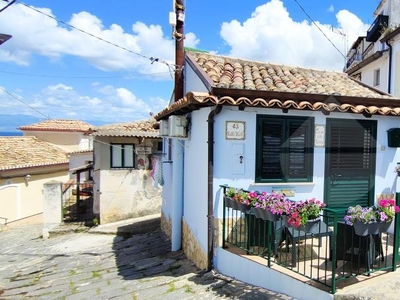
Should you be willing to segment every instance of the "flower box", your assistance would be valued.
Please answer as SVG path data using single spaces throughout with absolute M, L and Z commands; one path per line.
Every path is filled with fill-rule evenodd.
M 276 214 L 274 214 L 269 210 L 263 209 L 265 208 L 259 208 L 255 207 L 251 209 L 253 211 L 256 218 L 258 218 L 262 219 L 266 221 L 277 221 L 280 219 L 280 215 Z
M 355 233 L 356 234 L 360 236 L 366 236 L 372 234 L 379 234 L 379 230 L 380 222 L 364 223 L 357 221 L 356 220 L 353 224 L 354 229 Z

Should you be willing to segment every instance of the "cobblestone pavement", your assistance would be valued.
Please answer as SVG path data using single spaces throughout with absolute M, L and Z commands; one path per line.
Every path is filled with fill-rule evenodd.
M 158 231 L 134 235 L 126 239 L 116 235 L 81 232 L 69 233 L 45 239 L 41 239 L 42 229 L 39 225 L 9 229 L 0 233 L 0 299 L 161 299 L 166 300 L 193 299 L 293 299 L 293 298 L 239 282 L 213 272 L 200 272 L 184 255 L 182 251 L 172 252 L 169 240 L 162 232 Z

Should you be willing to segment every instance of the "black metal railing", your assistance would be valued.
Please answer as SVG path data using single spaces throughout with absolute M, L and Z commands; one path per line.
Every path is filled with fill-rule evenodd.
M 396 217 L 392 227 L 388 232 L 383 232 L 361 236 L 355 234 L 353 226 L 346 225 L 343 219 L 347 209 L 335 209 L 325 208 L 322 213 L 320 222 L 309 231 L 300 230 L 286 225 L 282 218 L 277 221 L 269 221 L 257 218 L 251 207 L 235 207 L 229 203 L 230 199 L 224 196 L 223 223 L 222 231 L 223 236 L 222 247 L 234 251 L 238 250 L 247 255 L 256 255 L 266 259 L 268 268 L 275 263 L 312 280 L 327 286 L 334 294 L 339 287 L 351 284 L 351 278 L 361 275 L 367 275 L 379 271 L 395 271 L 398 263 L 399 242 L 397 230 L 400 219 Z M 228 186 L 222 185 L 223 196 Z M 398 193 L 396 198 L 398 204 L 400 198 Z
M 72 222 L 93 221 L 95 216 L 93 212 L 93 183 L 91 182 L 82 183 L 78 184 L 74 182 L 69 182 L 63 185 L 62 208 L 63 206 L 63 222 Z

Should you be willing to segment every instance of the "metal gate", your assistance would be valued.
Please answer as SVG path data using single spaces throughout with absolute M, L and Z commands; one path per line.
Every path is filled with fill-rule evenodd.
M 72 181 L 70 181 L 63 185 L 63 195 L 62 199 L 63 215 L 63 222 L 92 222 L 95 217 L 93 210 L 93 182 L 87 182 L 79 184 Z

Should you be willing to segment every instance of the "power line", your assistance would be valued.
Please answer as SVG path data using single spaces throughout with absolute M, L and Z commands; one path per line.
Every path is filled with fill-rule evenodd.
M 171 64 L 160 58 L 149 57 L 133 51 L 127 48 L 111 42 L 107 40 L 97 36 L 93 34 L 76 27 L 68 23 L 58 19 L 37 9 L 22 2 L 17 0 L 13 0 L 36 12 L 46 16 L 54 20 L 59 23 L 63 24 L 69 27 L 79 31 L 92 37 L 123 50 L 136 55 L 143 58 L 148 59 L 150 60 L 152 65 L 155 62 L 166 64 L 170 71 L 175 69 L 177 67 L 173 64 Z
M 0 86 L 1 89 L 7 94 L 24 105 L 36 112 L 43 116 L 47 119 L 51 119 L 49 118 L 51 117 L 47 116 L 38 110 L 31 106 L 26 103 L 17 97 L 15 96 L 11 93 L 7 91 L 7 90 Z
M 312 23 L 312 24 L 316 26 L 317 28 L 323 35 L 332 45 L 341 55 L 342 57 L 346 59 L 346 57 L 336 46 L 322 30 L 311 17 L 297 0 L 294 0 L 300 8 L 310 20 Z
M 170 72 L 160 72 L 150 73 L 140 74 L 121 76 L 71 76 L 53 75 L 39 74 L 25 73 L 15 72 L 0 70 L 0 73 L 4 73 L 8 74 L 25 76 L 32 77 L 37 77 L 56 78 L 77 79 L 107 79 L 118 78 L 137 77 L 145 76 L 154 75 L 170 74 Z
M 13 4 L 16 0 L 12 0 L 11 2 L 6 5 L 6 6 L 1 9 L 0 8 L 0 13 L 6 9 Z M 2 1 L 9 2 L 5 0 L 4 0 Z

